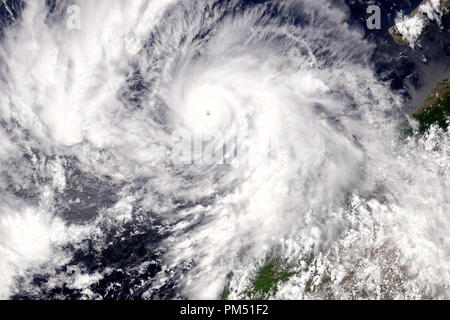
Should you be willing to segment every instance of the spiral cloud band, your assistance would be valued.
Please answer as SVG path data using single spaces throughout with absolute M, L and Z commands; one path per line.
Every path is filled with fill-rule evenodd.
M 272 294 L 278 298 L 402 298 L 449 297 L 450 216 L 449 134 L 435 127 L 422 138 L 399 139 L 399 125 L 404 121 L 403 100 L 378 79 L 369 60 L 374 49 L 357 28 L 348 26 L 346 8 L 328 1 L 146 0 L 50 1 L 27 1 L 20 19 L 6 30 L 0 50 L 0 134 L 2 145 L 0 152 L 0 297 L 62 297 L 69 292 L 77 298 L 119 297 L 152 299 L 173 298 L 219 298 L 227 286 L 230 298 L 248 298 L 257 271 L 269 261 L 280 261 L 290 275 Z

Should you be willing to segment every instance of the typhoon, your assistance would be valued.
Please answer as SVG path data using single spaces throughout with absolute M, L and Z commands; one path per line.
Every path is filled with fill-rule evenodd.
M 450 161 L 450 134 L 443 128 L 433 124 L 424 134 L 417 133 L 417 121 L 411 117 L 408 92 L 392 85 L 373 57 L 380 57 L 379 48 L 355 20 L 353 6 L 366 4 L 361 1 L 296 0 L 131 0 L 50 0 L 1 1 L 0 54 L 0 299 L 375 299 L 450 298 Z M 406 122 L 414 133 L 401 134 Z

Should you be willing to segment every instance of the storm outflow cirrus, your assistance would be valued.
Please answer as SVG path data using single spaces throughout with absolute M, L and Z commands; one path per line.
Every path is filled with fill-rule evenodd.
M 274 260 L 290 275 L 272 292 L 274 298 L 403 298 L 448 297 L 450 241 L 448 229 L 450 218 L 449 134 L 435 127 L 424 137 L 401 140 L 399 126 L 405 120 L 404 99 L 376 76 L 371 60 L 374 48 L 357 27 L 349 27 L 346 7 L 326 0 L 305 1 L 119 0 L 25 1 L 19 18 L 4 30 L 0 51 L 0 298 L 118 298 L 131 299 L 220 298 L 226 288 L 229 298 L 248 298 L 259 268 Z M 80 28 L 69 28 L 67 9 L 71 4 L 80 9 Z M 218 156 L 224 161 L 207 161 L 203 158 Z

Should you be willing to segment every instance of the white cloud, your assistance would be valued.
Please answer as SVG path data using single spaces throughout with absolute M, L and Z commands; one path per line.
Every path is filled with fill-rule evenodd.
M 412 48 L 421 35 L 428 21 L 436 21 L 441 24 L 442 11 L 441 10 L 441 0 L 428 0 L 419 6 L 417 13 L 411 16 L 406 16 L 401 13 L 397 16 L 396 21 L 396 27 L 398 31 L 404 39 L 408 41 Z
M 29 132 L 33 140 L 19 139 L 24 146 L 42 148 L 61 157 L 76 157 L 82 169 L 95 175 L 106 175 L 140 193 L 141 203 L 132 195 L 121 193 L 121 201 L 111 208 L 104 210 L 90 228 L 67 231 L 52 211 L 53 191 L 63 192 L 67 185 L 62 164 L 57 161 L 45 167 L 51 183 L 38 191 L 49 195 L 38 207 L 10 205 L 2 207 L 0 245 L 7 257 L 2 263 L 3 297 L 8 295 L 14 277 L 30 266 L 38 266 L 52 257 L 52 246 L 89 237 L 102 238 L 101 220 L 129 222 L 137 205 L 142 213 L 156 216 L 173 235 L 163 243 L 166 264 L 163 268 L 179 279 L 183 294 L 192 298 L 217 298 L 229 271 L 235 271 L 234 286 L 243 290 L 251 279 L 254 263 L 261 261 L 274 246 L 291 261 L 301 263 L 304 253 L 314 253 L 318 260 L 316 271 L 323 274 L 327 266 L 332 274 L 337 296 L 346 297 L 350 293 L 339 291 L 339 284 L 367 250 L 389 242 L 407 266 L 426 267 L 432 276 L 413 270 L 418 277 L 414 285 L 437 285 L 437 275 L 450 276 L 450 269 L 445 263 L 449 246 L 444 226 L 448 225 L 448 151 L 428 152 L 427 144 L 445 148 L 449 141 L 435 142 L 434 138 L 404 147 L 396 143 L 398 120 L 387 113 L 400 113 L 401 98 L 393 95 L 388 86 L 378 81 L 369 63 L 373 46 L 363 40 L 360 31 L 349 29 L 344 11 L 329 7 L 328 1 L 287 1 L 278 14 L 284 17 L 298 14 L 305 22 L 303 26 L 286 25 L 279 19 L 263 14 L 267 8 L 262 4 L 234 16 L 224 16 L 219 7 L 203 15 L 205 1 L 86 1 L 76 1 L 81 10 L 81 30 L 68 30 L 63 21 L 45 22 L 46 10 L 43 1 L 29 2 L 22 23 L 8 33 L 0 54 L 7 81 L 1 81 L 1 118 L 15 120 Z M 168 160 L 173 143 L 170 131 L 183 128 L 197 134 L 222 134 L 227 138 L 236 136 L 242 144 L 238 160 L 227 166 L 177 166 Z M 381 262 L 363 261 L 355 285 L 366 285 L 374 295 L 378 294 L 382 279 Z M 136 70 L 150 88 L 142 94 L 140 107 L 120 97 Z M 413 41 L 424 27 L 419 20 L 400 18 L 398 29 Z M 279 292 L 284 297 L 305 296 L 303 284 L 306 279 L 300 275 Z M 86 289 L 103 275 L 95 273 L 73 277 L 70 282 L 74 288 Z M 271 139 L 276 140 L 277 152 L 270 155 L 266 146 Z M 168 281 L 167 273 L 161 272 L 156 279 L 159 286 Z M 136 54 L 151 37 L 151 46 Z M 181 275 L 176 271 L 187 265 L 191 267 Z M 332 256 L 333 249 L 341 250 L 342 255 Z

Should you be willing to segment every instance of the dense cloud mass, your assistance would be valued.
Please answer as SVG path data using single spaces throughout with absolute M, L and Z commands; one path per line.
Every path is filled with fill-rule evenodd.
M 399 128 L 405 118 L 404 99 L 378 78 L 370 61 L 374 48 L 357 28 L 349 27 L 346 7 L 326 1 L 103 0 L 55 1 L 28 1 L 20 14 L 4 32 L 0 49 L 0 298 L 123 298 L 146 299 L 179 298 L 220 298 L 225 286 L 230 287 L 230 298 L 245 298 L 258 268 L 275 255 L 293 274 L 278 287 L 276 298 L 400 298 L 449 297 L 450 210 L 450 135 L 436 126 L 422 137 L 401 138 Z
M 427 24 L 431 21 L 437 21 L 441 26 L 441 21 L 444 9 L 444 1 L 438 0 L 429 0 L 427 1 L 423 1 L 421 4 L 411 16 L 406 16 L 402 13 L 399 14 L 396 20 L 396 25 L 397 31 L 401 34 L 402 38 L 409 42 L 412 47 L 424 31 Z

